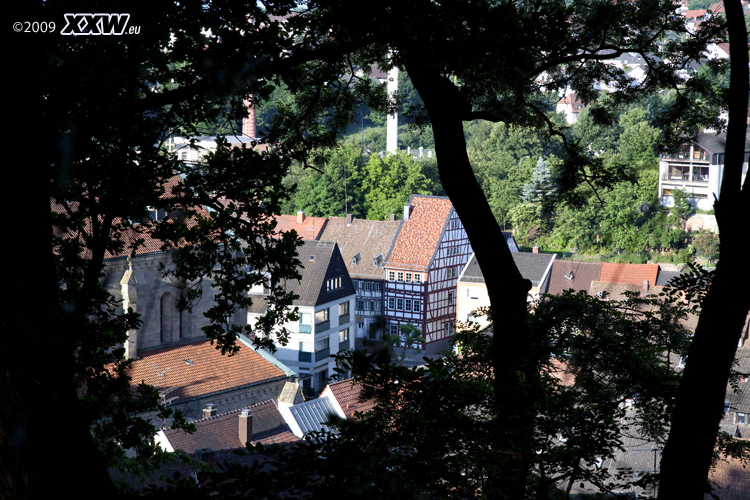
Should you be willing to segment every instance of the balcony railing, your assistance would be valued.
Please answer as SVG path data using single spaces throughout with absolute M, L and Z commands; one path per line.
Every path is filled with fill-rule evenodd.
M 311 333 L 312 331 L 312 326 L 310 325 L 300 324 L 299 327 L 299 333 Z
M 351 314 L 347 313 L 339 316 L 339 325 L 342 325 L 349 322 L 350 320 L 350 315 Z
M 348 340 L 347 341 L 341 342 L 339 344 L 338 352 L 341 352 L 346 351 L 350 349 L 350 344 Z
M 330 356 L 330 348 L 326 348 L 315 352 L 315 358 L 316 362 L 320 361 Z
M 320 322 L 315 325 L 316 332 L 322 332 L 330 329 L 330 321 L 328 320 L 326 321 Z
M 298 358 L 299 363 L 300 362 L 311 362 L 312 360 L 312 353 L 310 352 L 301 352 L 300 350 Z

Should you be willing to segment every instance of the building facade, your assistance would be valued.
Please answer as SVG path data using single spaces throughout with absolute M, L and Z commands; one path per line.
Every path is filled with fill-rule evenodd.
M 306 241 L 298 249 L 301 279 L 286 282 L 286 289 L 300 296 L 292 305 L 298 312 L 299 320 L 286 322 L 282 327 L 290 333 L 286 345 L 277 345 L 276 358 L 297 373 L 302 382 L 303 389 L 319 392 L 327 385 L 329 377 L 334 374 L 335 360 L 330 356 L 354 348 L 354 314 L 355 291 L 338 247 L 335 242 L 317 241 Z M 251 290 L 250 295 L 254 302 L 247 311 L 247 322 L 252 325 L 266 312 L 266 302 L 262 290 Z
M 384 266 L 385 278 L 384 284 L 385 316 L 390 334 L 399 334 L 401 325 L 410 323 L 422 331 L 426 344 L 447 339 L 452 335 L 455 328 L 456 304 L 456 285 L 458 276 L 473 251 L 464 228 L 448 197 L 412 195 L 409 204 L 404 207 L 404 215 Z

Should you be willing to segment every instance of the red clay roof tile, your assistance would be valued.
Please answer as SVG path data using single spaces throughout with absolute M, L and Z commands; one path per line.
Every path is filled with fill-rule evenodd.
M 650 286 L 655 286 L 659 270 L 659 264 L 625 264 L 603 263 L 601 269 L 599 281 L 607 283 L 642 285 L 644 280 L 648 280 Z
M 413 195 L 409 205 L 413 208 L 408 221 L 402 221 L 393 246 L 387 259 L 385 267 L 394 267 L 417 270 L 427 271 L 452 209 L 452 204 L 449 198 L 417 195 Z

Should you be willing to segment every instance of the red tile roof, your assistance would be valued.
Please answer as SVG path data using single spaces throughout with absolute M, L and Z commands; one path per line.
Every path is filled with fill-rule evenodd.
M 242 342 L 236 342 L 240 349 L 234 356 L 224 356 L 207 339 L 197 342 L 144 353 L 140 358 L 134 361 L 129 373 L 132 379 L 131 385 L 136 386 L 142 381 L 153 386 L 160 391 L 171 389 L 168 393 L 167 398 L 176 398 L 176 402 L 236 388 L 284 378 L 285 373 Z
M 216 416 L 197 420 L 192 422 L 196 428 L 196 433 L 189 434 L 181 430 L 168 429 L 164 431 L 167 438 L 174 449 L 179 449 L 191 454 L 201 449 L 208 448 L 217 451 L 244 448 L 244 444 L 239 441 L 239 417 L 242 410 L 238 409 Z M 252 432 L 251 443 L 280 444 L 295 442 L 299 440 L 291 431 L 276 407 L 273 401 L 266 401 L 249 407 L 252 415 Z
M 318 240 L 327 222 L 327 218 L 323 217 L 314 217 L 308 216 L 303 213 L 301 216 L 304 222 L 298 224 L 298 219 L 301 215 L 279 215 L 275 216 L 277 224 L 275 233 L 288 232 L 294 229 L 300 238 L 307 240 Z
M 353 379 L 347 379 L 329 384 L 329 388 L 341 408 L 344 412 L 347 418 L 355 418 L 355 412 L 365 413 L 373 409 L 375 405 L 375 401 L 373 398 L 362 400 L 362 396 L 363 390 L 361 385 L 353 383 Z
M 609 283 L 642 285 L 644 280 L 648 280 L 651 287 L 656 283 L 659 270 L 658 264 L 625 264 L 603 263 L 602 266 L 600 276 L 598 281 Z
M 114 218 L 113 227 L 122 229 L 119 239 L 124 245 L 121 251 L 113 252 L 108 250 L 105 254 L 106 259 L 129 256 L 136 243 L 140 243 L 135 251 L 136 255 L 143 255 L 162 251 L 163 242 L 152 237 L 152 224 L 148 223 L 136 224 L 131 225 L 120 218 Z M 165 192 L 161 196 L 162 200 L 172 196 L 172 191 L 181 181 L 179 175 L 175 175 L 163 184 Z M 52 199 L 51 208 L 54 213 L 64 216 L 68 216 L 65 206 L 59 202 Z M 168 215 L 180 220 L 190 227 L 196 225 L 196 219 L 179 217 L 180 211 Z M 64 234 L 58 230 L 55 235 L 61 238 L 77 238 L 78 236 L 69 231 Z M 210 217 L 207 211 L 202 207 L 195 208 L 199 217 Z M 86 218 L 84 231 L 91 234 L 92 229 L 91 220 Z M 68 208 L 75 213 L 79 206 L 77 202 L 67 203 Z M 88 253 L 88 248 L 83 251 Z
M 448 197 L 437 197 L 417 195 L 413 195 L 409 205 L 413 208 L 408 221 L 402 221 L 392 249 L 386 260 L 386 267 L 393 267 L 423 271 L 427 271 L 452 210 L 452 204 Z

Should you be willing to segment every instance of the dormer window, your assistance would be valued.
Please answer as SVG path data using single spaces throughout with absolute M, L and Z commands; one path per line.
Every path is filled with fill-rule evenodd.
M 351 265 L 358 265 L 358 264 L 361 259 L 362 258 L 361 253 L 358 253 L 352 257 L 351 261 Z
M 382 254 L 380 254 L 374 258 L 372 263 L 373 267 L 379 267 L 382 265 L 384 258 Z

